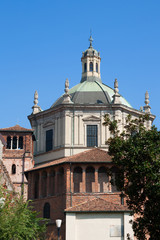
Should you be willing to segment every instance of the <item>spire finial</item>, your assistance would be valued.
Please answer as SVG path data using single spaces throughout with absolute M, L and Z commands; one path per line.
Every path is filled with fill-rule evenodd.
M 41 111 L 42 111 L 40 107 L 36 104 L 38 104 L 38 94 L 37 89 L 34 94 L 34 106 L 32 107 L 33 111 L 33 114 L 35 114 Z
M 118 92 L 119 92 L 118 86 L 118 82 L 116 78 L 115 80 L 114 85 L 114 90 L 115 94 L 113 96 L 113 103 L 118 104 L 120 104 L 121 103 L 120 98 L 120 96 Z
M 89 37 L 90 44 L 89 48 L 92 48 L 92 44 L 93 40 L 92 35 L 92 30 L 90 30 L 90 39 Z
M 149 95 L 148 91 L 146 91 L 145 96 L 145 103 L 147 107 L 149 104 Z
M 118 94 L 119 90 L 118 87 L 118 83 L 117 79 L 115 79 L 114 86 L 114 90 L 115 94 Z
M 145 96 L 145 104 L 144 109 L 145 113 L 150 113 L 151 106 L 150 108 L 149 103 L 149 95 L 148 91 L 146 91 Z
M 34 94 L 34 106 L 37 106 L 38 102 L 38 94 L 37 89 Z
M 69 82 L 68 77 L 65 82 L 65 93 L 68 94 L 69 88 Z
M 69 94 L 69 82 L 68 77 L 65 82 L 65 90 L 64 88 L 65 93 L 63 95 L 63 99 L 62 104 L 74 103 L 71 101 L 71 96 Z

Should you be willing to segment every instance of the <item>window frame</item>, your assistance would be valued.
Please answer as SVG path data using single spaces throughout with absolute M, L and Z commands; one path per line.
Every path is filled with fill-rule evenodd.
M 98 147 L 98 128 L 97 124 L 87 124 L 86 127 L 86 146 L 89 147 Z M 94 136 L 92 135 L 88 135 L 89 128 L 88 130 L 88 128 L 91 127 L 96 127 L 96 137 L 95 135 L 96 139 L 95 141 L 93 140 L 94 138 Z M 95 144 L 91 145 L 93 144 L 89 144 L 87 143 L 91 142 L 94 141 L 95 143 Z M 93 128 L 92 132 L 94 130 Z M 90 137 L 90 142 L 89 140 Z
M 93 72 L 94 68 L 93 70 L 93 64 L 92 60 L 89 64 L 89 71 L 92 72 Z
M 16 164 L 12 164 L 12 168 L 11 172 L 12 170 L 12 175 L 15 175 L 16 173 Z
M 45 203 L 43 207 L 43 218 L 48 219 L 52 218 L 51 217 L 51 206 L 49 202 L 45 202 Z
M 47 152 L 53 150 L 54 142 L 54 131 L 52 127 L 51 129 L 47 129 L 45 132 L 45 151 Z M 53 137 L 47 141 L 47 133 L 50 133 L 48 132 L 52 132 L 51 136 Z M 48 141 L 50 143 L 51 144 L 47 145 Z M 48 149 L 47 147 L 48 145 Z

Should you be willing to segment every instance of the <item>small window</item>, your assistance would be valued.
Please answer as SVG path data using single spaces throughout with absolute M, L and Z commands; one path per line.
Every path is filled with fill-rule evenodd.
M 47 201 L 47 203 L 45 203 L 43 210 L 43 218 L 51 219 L 50 218 L 50 205 Z
M 88 64 L 84 63 L 84 72 L 88 71 L 87 70 L 87 65 Z
M 96 71 L 98 74 L 98 63 L 96 63 Z
M 16 174 L 16 165 L 14 163 L 12 166 L 12 174 Z
M 90 62 L 90 71 L 93 72 L 93 62 Z
M 9 135 L 7 138 L 7 149 L 11 149 L 11 137 Z
M 17 149 L 17 137 L 15 135 L 13 138 L 13 142 L 12 149 Z
M 53 149 L 53 129 L 46 131 L 46 151 L 49 151 Z
M 97 133 L 97 125 L 87 125 L 87 147 L 93 147 L 98 146 Z
M 23 149 L 23 137 L 21 135 L 19 138 L 18 147 L 19 149 Z

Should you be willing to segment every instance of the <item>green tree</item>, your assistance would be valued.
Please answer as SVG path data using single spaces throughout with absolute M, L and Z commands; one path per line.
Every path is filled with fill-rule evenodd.
M 22 240 L 45 239 L 46 223 L 46 221 L 41 218 L 37 217 L 38 213 L 32 209 L 30 205 L 30 201 L 25 201 L 22 196 L 19 196 L 15 194 L 8 191 L 1 186 L 0 187 L 0 240 Z
M 118 187 L 122 190 L 126 197 L 128 206 L 136 217 L 132 222 L 132 224 L 135 236 L 140 240 L 145 240 L 148 234 L 150 240 L 160 240 L 160 133 L 155 126 L 148 130 L 144 127 L 145 123 L 149 120 L 149 115 L 142 116 L 138 119 L 132 119 L 130 115 L 127 118 L 127 123 L 124 132 L 120 133 L 118 130 L 118 125 L 117 121 L 111 121 L 108 115 L 106 115 L 104 125 L 108 125 L 111 132 L 112 136 L 108 141 L 107 144 L 109 144 L 109 153 L 113 158 L 114 164 L 118 166 L 120 170 L 117 183 Z

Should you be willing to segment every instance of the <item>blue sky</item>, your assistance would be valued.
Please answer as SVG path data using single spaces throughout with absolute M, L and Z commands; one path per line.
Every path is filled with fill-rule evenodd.
M 0 128 L 12 126 L 18 124 L 24 127 L 30 128 L 30 124 L 27 117 L 32 111 L 34 91 L 37 90 L 39 95 L 39 104 L 43 110 L 48 109 L 64 91 L 64 82 L 67 77 L 71 87 L 79 83 L 81 78 L 81 60 L 82 52 L 88 48 L 89 44 L 88 40 L 90 33 L 90 29 L 92 29 L 93 43 L 94 48 L 100 51 L 101 59 L 101 77 L 103 82 L 113 88 L 115 78 L 117 78 L 119 83 L 119 91 L 130 103 L 134 108 L 138 109 L 144 105 L 144 99 L 145 91 L 149 90 L 151 111 L 156 117 L 155 124 L 160 130 L 160 109 L 159 105 L 160 79 L 160 0 L 101 0 L 97 1 L 93 0 L 70 1 L 44 0 L 0 0 L 0 84 L 1 88 L 0 99 L 0 109 L 1 115 Z

